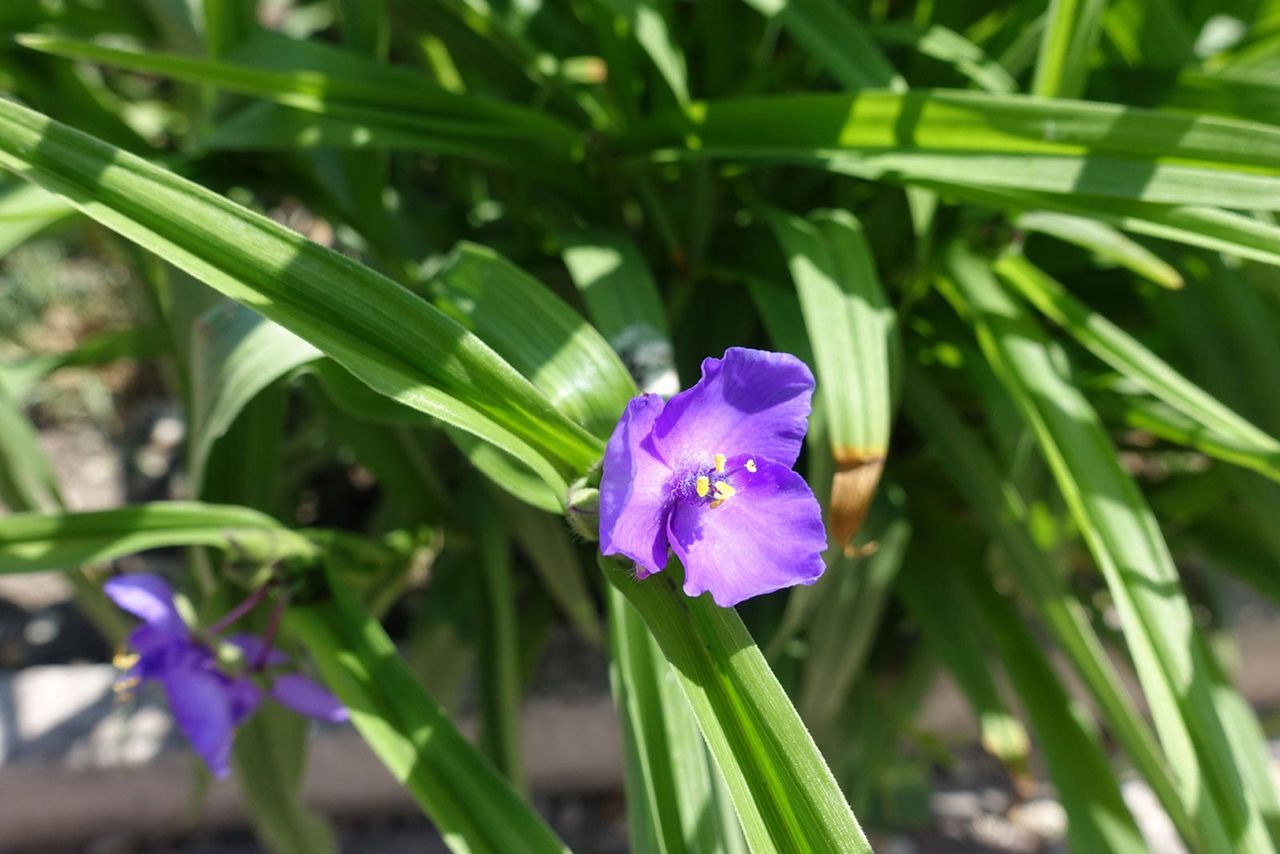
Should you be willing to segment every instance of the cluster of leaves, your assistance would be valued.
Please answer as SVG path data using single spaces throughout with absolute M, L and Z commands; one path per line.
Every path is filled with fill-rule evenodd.
M 522 796 L 519 698 L 548 627 L 558 619 L 608 651 L 626 746 L 629 823 L 636 851 L 865 850 L 857 820 L 891 825 L 937 753 L 910 725 L 923 691 L 939 667 L 952 674 L 980 720 L 984 746 L 1024 779 L 1033 742 L 1067 812 L 1076 850 L 1142 850 L 1107 748 L 1144 778 L 1191 849 L 1266 852 L 1280 846 L 1280 813 L 1258 721 L 1231 685 L 1214 634 L 1222 572 L 1275 599 L 1280 503 L 1280 226 L 1280 4 L 1270 0 L 1036 0 L 908 4 L 849 0 L 533 0 L 324 0 L 320 2 L 7 0 L 0 9 L 0 167 L 14 176 L 0 195 L 0 254 L 50 230 L 102 240 L 133 263 L 154 310 L 154 324 L 5 366 L 0 374 L 0 498 L 16 513 L 0 520 L 0 571 L 82 567 L 158 546 L 193 546 L 188 592 L 208 614 L 265 571 L 291 591 L 285 630 L 351 710 L 355 725 L 459 851 L 564 849 Z M 698 360 L 736 343 L 793 352 L 814 366 L 819 392 L 803 467 L 830 516 L 829 570 L 819 585 L 765 598 L 736 612 L 682 596 L 670 570 L 641 584 L 570 537 L 561 517 L 577 480 L 592 475 L 617 414 L 638 388 L 669 393 L 695 376 Z M 188 418 L 191 499 L 96 513 L 66 513 L 22 409 L 32 387 L 58 368 L 125 356 L 162 359 Z M 280 850 L 314 851 L 332 840 L 297 800 L 301 723 L 261 716 L 241 733 L 235 758 L 265 840 Z M 344 531 L 299 525 L 299 494 L 334 462 L 361 465 L 378 485 L 373 509 L 340 517 Z M 445 711 L 473 662 L 479 688 L 480 748 L 471 747 Z M 88 571 L 72 571 L 82 604 L 109 633 L 122 631 Z M 410 617 L 404 659 L 378 621 L 394 606 Z M 1088 712 L 1070 702 L 1065 669 L 1092 700 Z M 1121 677 L 1135 674 L 1149 721 Z

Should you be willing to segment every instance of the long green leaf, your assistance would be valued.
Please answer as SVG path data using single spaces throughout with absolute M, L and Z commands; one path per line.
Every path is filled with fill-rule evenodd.
M 1018 84 L 1005 68 L 985 53 L 980 47 L 953 30 L 935 23 L 923 28 L 907 24 L 887 24 L 873 27 L 872 32 L 879 39 L 895 45 L 906 45 L 924 55 L 952 65 L 981 89 L 995 93 L 1010 93 L 1018 90 Z
M 888 87 L 904 90 L 906 83 L 884 57 L 865 26 L 847 9 L 835 0 L 745 0 L 759 12 L 776 21 L 785 29 L 846 88 Z
M 968 599 L 962 582 L 953 568 L 955 561 L 941 561 L 937 554 L 917 548 L 907 555 L 895 590 L 918 622 L 923 638 L 956 681 L 977 718 L 983 748 L 1016 771 L 1024 769 L 1029 755 L 1030 743 L 1025 728 L 1008 710 L 998 691 L 987 657 L 987 628 Z M 979 557 L 965 552 L 964 559 Z
M 1002 188 L 998 190 L 955 183 L 945 185 L 934 182 L 921 182 L 947 196 L 979 204 L 1016 211 L 1044 209 L 1102 221 L 1131 232 L 1210 249 L 1274 265 L 1280 265 L 1280 228 L 1261 219 L 1214 207 L 1154 204 L 1117 199 L 1074 196 Z
M 228 302 L 206 313 L 195 325 L 189 362 L 192 401 L 190 458 L 188 465 L 194 492 L 199 496 L 206 471 L 206 464 L 215 442 L 225 434 L 243 410 L 260 392 L 298 368 L 324 356 L 319 350 L 279 325 L 236 303 Z
M 951 257 L 951 268 L 973 314 L 982 349 L 1035 432 L 1048 463 L 1117 604 L 1128 645 L 1164 746 L 1178 772 L 1185 799 L 1198 805 L 1193 815 L 1205 839 L 1226 838 L 1234 850 L 1273 851 L 1262 813 L 1275 799 L 1275 793 L 1246 788 L 1233 746 L 1224 729 L 1205 655 L 1170 554 L 1146 503 L 1128 475 L 1120 468 L 1109 440 L 1084 396 L 1066 379 L 1037 326 L 1001 288 L 982 261 L 957 251 Z
M 493 251 L 475 244 L 462 243 L 432 280 L 439 286 L 441 308 L 483 339 L 491 342 L 500 354 L 536 386 L 556 408 L 595 436 L 609 436 L 634 388 L 628 373 L 601 336 L 579 315 L 541 283 Z
M 451 849 L 457 852 L 558 852 L 569 851 L 531 807 L 461 733 L 413 677 L 388 636 L 375 619 L 360 610 L 336 580 L 329 579 L 330 598 L 295 605 L 286 612 L 285 627 L 311 652 L 323 679 L 349 709 L 356 728 L 387 767 L 427 812 Z
M 886 523 L 873 523 L 867 527 L 877 546 L 872 554 L 850 565 L 835 564 L 828 572 L 840 574 L 829 581 L 809 620 L 809 652 L 797 698 L 797 707 L 819 744 L 828 745 L 840 723 L 840 715 L 866 664 L 911 536 L 911 527 L 904 517 L 896 516 Z
M 0 518 L 0 573 L 70 568 L 80 564 L 108 560 L 145 550 L 164 547 L 202 545 L 228 550 L 233 555 L 267 561 L 293 556 L 315 556 L 319 550 L 311 540 L 286 528 L 269 516 L 246 508 L 183 502 L 160 502 L 100 511 L 57 513 L 22 513 Z
M 1096 49 L 1100 37 L 1107 0 L 1050 0 L 1032 87 L 1032 94 L 1045 97 L 1077 97 L 1082 93 L 1092 52 Z
M 609 615 L 611 663 L 611 685 L 621 720 L 626 758 L 626 785 L 629 832 L 634 850 L 670 853 L 734 852 L 743 845 L 740 828 L 727 803 L 722 780 L 698 729 L 698 722 L 676 675 L 640 616 L 620 591 L 611 585 L 606 592 Z
M 604 639 L 604 632 L 580 557 L 563 518 L 540 512 L 533 506 L 499 497 L 497 501 L 517 543 L 532 565 L 550 596 L 563 611 L 580 635 L 589 642 L 600 644 Z
M 674 37 L 668 18 L 664 13 L 664 4 L 651 0 L 604 0 L 607 6 L 624 20 L 634 33 L 634 37 L 653 63 L 662 79 L 678 102 L 685 102 L 689 99 L 686 60 L 678 42 Z
M 1190 817 L 1196 802 L 1184 803 L 1170 768 L 1094 630 L 1083 606 L 1067 589 L 1054 558 L 1041 549 L 1030 533 L 1024 499 L 1004 478 L 1004 474 L 987 449 L 980 443 L 927 375 L 914 369 L 907 378 L 904 408 L 911 421 L 933 447 L 940 464 L 981 525 L 1003 553 L 1007 569 L 1025 599 L 1033 606 L 1083 679 L 1116 738 L 1146 780 L 1184 839 L 1195 849 L 1200 836 Z
M 518 791 L 526 790 L 520 734 L 521 685 L 519 663 L 520 640 L 516 615 L 515 590 L 512 577 L 510 536 L 500 517 L 489 508 L 486 494 L 477 489 L 464 495 L 464 504 L 474 522 L 477 541 L 476 558 L 480 564 L 481 620 L 478 691 L 481 725 L 479 743 L 490 759 L 506 776 Z
M 19 37 L 28 48 L 71 58 L 88 60 L 164 75 L 186 82 L 216 86 L 242 94 L 265 98 L 352 129 L 355 135 L 387 133 L 390 147 L 408 147 L 486 160 L 564 184 L 576 179 L 566 167 L 574 161 L 579 143 L 576 132 L 546 114 L 499 102 L 447 92 L 416 72 L 388 67 L 354 53 L 259 32 L 234 53 L 243 60 L 236 63 L 186 56 L 107 47 L 93 43 L 32 34 Z
M 0 165 L 67 197 L 85 213 L 310 342 L 375 390 L 498 445 L 555 483 L 564 472 L 586 469 L 598 458 L 602 445 L 577 427 L 485 344 L 431 306 L 378 274 L 181 178 L 10 102 L 0 103 Z
M 609 580 L 639 612 L 676 671 L 718 765 L 724 775 L 747 840 L 754 851 L 818 852 L 823 851 L 870 852 L 870 847 L 830 771 L 792 705 L 734 610 L 716 607 L 708 597 L 687 598 L 680 589 L 679 566 L 674 560 L 664 572 L 637 583 L 624 560 L 600 559 Z
M 0 257 L 4 256 L 36 234 L 59 223 L 69 220 L 75 213 L 74 207 L 67 201 L 39 187 L 27 183 L 6 188 L 0 196 Z
M 36 432 L 26 417 L 20 399 L 13 391 L 7 381 L 0 381 L 0 500 L 12 511 L 54 510 L 62 504 L 59 488 L 52 466 L 40 447 Z
M 1172 289 L 1180 288 L 1183 283 L 1181 275 L 1170 265 L 1146 247 L 1127 237 L 1108 224 L 1092 218 L 1042 211 L 1034 211 L 1017 216 L 1014 224 L 1020 229 L 1046 234 L 1089 250 L 1099 257 L 1125 267 L 1160 286 Z
M 1252 468 L 1280 481 L 1280 442 L 1259 429 L 1179 373 L 1158 356 L 1124 331 L 1074 298 L 1058 283 L 1037 268 L 1023 256 L 1007 253 L 995 266 L 996 272 L 1050 319 L 1063 327 L 1093 354 L 1195 423 L 1205 432 L 1224 436 L 1233 447 L 1248 452 Z
M 945 90 L 902 93 L 867 91 L 851 94 L 788 95 L 693 103 L 685 114 L 653 124 L 632 143 L 666 157 L 715 158 L 810 166 L 872 179 L 963 185 L 1172 204 L 1270 210 L 1280 208 L 1280 127 L 1223 119 L 1184 116 L 1100 103 Z
M 602 230 L 573 230 L 561 232 L 558 236 L 565 264 L 579 290 L 594 324 L 617 350 L 626 342 L 619 339 L 627 330 L 637 325 L 646 326 L 666 337 L 667 325 L 656 284 L 637 247 L 626 235 Z
M 978 613 L 993 636 L 1010 679 L 1027 712 L 1068 817 L 1068 839 L 1073 851 L 1143 852 L 1148 849 L 1123 798 L 1101 743 L 1073 713 L 1071 699 L 1033 636 L 1008 600 L 1001 597 L 974 566 L 959 572 L 966 581 Z
M 815 213 L 810 222 L 777 213 L 770 218 L 773 230 L 786 255 L 799 298 L 812 351 L 835 471 L 830 498 L 830 529 L 837 545 L 844 547 L 857 532 L 874 496 L 887 452 L 892 419 L 894 375 L 898 361 L 896 319 L 880 284 L 873 258 L 860 223 L 845 210 Z

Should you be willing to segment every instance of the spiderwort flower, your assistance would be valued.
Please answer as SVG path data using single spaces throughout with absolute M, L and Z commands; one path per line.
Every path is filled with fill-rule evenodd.
M 814 382 L 807 365 L 789 354 L 730 347 L 721 359 L 706 358 L 699 383 L 664 403 L 660 396 L 646 393 L 631 400 L 606 447 L 600 491 L 600 542 L 603 555 L 622 554 L 636 562 L 638 579 L 663 571 L 671 546 L 685 567 L 684 593 L 692 597 L 710 591 L 715 602 L 724 607 L 792 585 L 814 583 L 824 570 L 822 555 L 827 543 L 819 505 L 802 477 L 792 470 L 806 430 Z
M 255 709 L 265 694 L 285 706 L 310 717 L 334 722 L 347 719 L 347 710 L 323 686 L 300 674 L 269 675 L 265 669 L 287 665 L 288 657 L 253 635 L 234 635 L 227 641 L 241 650 L 248 672 L 230 673 L 223 668 L 214 650 L 191 632 L 176 606 L 172 589 L 161 576 L 143 573 L 111 578 L 104 586 L 105 593 L 120 607 L 143 621 L 131 634 L 127 642 L 135 654 L 127 657 L 128 669 L 118 686 L 127 689 L 142 681 L 155 680 L 162 685 L 177 725 L 216 777 L 227 776 L 234 731 Z M 268 684 L 264 692 L 258 680 Z

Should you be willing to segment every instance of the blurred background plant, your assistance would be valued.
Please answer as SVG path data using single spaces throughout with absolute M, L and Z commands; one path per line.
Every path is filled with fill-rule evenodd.
M 1072 850 L 1141 850 L 1145 845 L 1118 781 L 1139 776 L 1190 850 L 1273 851 L 1280 841 L 1280 805 L 1269 774 L 1264 727 L 1233 685 L 1241 664 L 1230 629 L 1240 602 L 1276 602 L 1280 476 L 1280 4 L 1266 0 L 1026 0 L 1022 2 L 485 0 L 5 0 L 0 22 L 0 255 L 0 571 L 66 570 L 82 610 L 114 644 L 125 626 L 98 591 L 114 559 L 155 548 L 190 547 L 173 576 L 207 624 L 269 577 L 288 607 L 282 636 L 351 707 L 357 728 L 457 850 L 557 850 L 560 843 L 525 802 L 519 704 L 552 637 L 607 651 L 625 745 L 628 831 L 635 851 L 861 850 L 855 815 L 873 835 L 927 823 L 929 790 L 955 747 L 917 725 L 922 699 L 938 672 L 952 677 L 978 722 L 982 744 L 1019 798 L 1046 780 L 1065 811 Z M 571 485 L 591 487 L 605 438 L 636 388 L 668 394 L 695 381 L 700 361 L 735 344 L 789 351 L 810 362 L 819 384 L 802 470 L 827 509 L 832 544 L 823 580 L 722 612 L 705 600 L 685 605 L 664 577 L 637 585 L 563 521 Z M 277 850 L 315 851 L 335 844 L 322 820 L 298 803 L 304 722 L 264 712 L 241 731 L 234 761 L 262 842 Z M 88 418 L 126 451 L 129 509 L 74 513 L 35 430 Z M 450 715 L 474 707 L 483 760 L 456 733 Z

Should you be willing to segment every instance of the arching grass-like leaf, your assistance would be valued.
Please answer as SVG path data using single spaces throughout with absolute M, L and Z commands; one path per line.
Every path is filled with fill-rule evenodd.
M 1000 694 L 989 664 L 987 628 L 968 599 L 961 579 L 955 570 L 956 560 L 944 560 L 934 551 L 918 548 L 906 556 L 895 590 L 919 624 L 925 642 L 952 675 L 977 718 L 983 747 L 1015 772 L 1024 772 L 1030 751 L 1029 737 L 1022 724 L 1008 709 Z M 967 552 L 962 557 L 967 560 L 977 556 Z
M 21 245 L 33 236 L 48 228 L 72 218 L 75 213 L 74 207 L 64 199 L 41 188 L 30 184 L 17 184 L 6 188 L 0 196 L 0 257 L 7 255 L 11 250 Z
M 1031 92 L 1036 95 L 1046 97 L 1076 97 L 1082 93 L 1092 56 L 1101 36 L 1106 0 L 1050 0 Z
M 236 555 L 257 560 L 273 560 L 293 556 L 315 556 L 319 550 L 315 542 L 282 526 L 269 516 L 246 508 L 183 502 L 160 502 L 107 510 L 72 513 L 22 513 L 0 518 L 0 573 L 70 568 L 85 563 L 109 560 L 148 549 L 200 545 L 224 549 Z
M 110 64 L 134 70 L 161 74 L 186 82 L 216 86 L 239 93 L 269 99 L 348 129 L 355 136 L 387 133 L 390 147 L 409 147 L 488 161 L 553 182 L 572 185 L 576 176 L 568 169 L 579 141 L 575 130 L 542 113 L 501 102 L 447 92 L 417 72 L 385 66 L 360 55 L 314 42 L 294 40 L 259 31 L 234 52 L 238 62 L 107 47 L 98 44 L 33 34 L 20 37 L 25 46 L 52 54 Z
M 726 781 L 746 837 L 753 850 L 870 852 L 870 847 L 835 780 L 778 681 L 734 610 L 717 607 L 708 597 L 692 598 L 683 595 L 678 562 L 672 561 L 665 571 L 638 583 L 629 573 L 626 561 L 602 557 L 601 564 L 609 580 L 641 614 L 680 679 L 707 742 Z
M 951 268 L 973 318 L 983 351 L 1038 438 L 1041 449 L 1117 604 L 1128 645 L 1161 739 L 1202 837 L 1238 850 L 1273 851 L 1264 816 L 1273 813 L 1276 793 L 1250 785 L 1243 775 L 1246 765 L 1237 754 L 1237 740 L 1226 733 L 1220 700 L 1229 689 L 1215 684 L 1216 667 L 1197 631 L 1168 548 L 1140 492 L 1116 460 L 1114 448 L 1082 393 L 1066 379 L 1041 331 L 999 284 L 982 260 L 957 249 L 951 256 Z
M 600 335 L 584 319 L 540 282 L 493 251 L 475 244 L 461 244 L 433 279 L 438 289 L 440 307 L 484 340 L 491 341 L 502 356 L 534 384 L 555 407 L 596 437 L 607 437 L 635 388 L 624 367 Z
M 530 806 L 462 734 L 414 678 L 393 643 L 375 619 L 362 611 L 336 580 L 329 579 L 327 597 L 291 607 L 285 617 L 285 627 L 310 651 L 323 679 L 348 708 L 356 728 L 387 767 L 424 808 L 455 853 L 521 851 L 533 854 L 567 854 L 568 849 Z
M 1005 669 L 1032 722 L 1038 742 L 1069 818 L 1067 835 L 1073 850 L 1090 851 L 1142 852 L 1148 849 L 1120 792 L 1101 744 L 1083 722 L 1074 716 L 1071 699 L 1035 639 L 1008 600 L 1002 598 L 975 567 L 970 566 L 960 572 L 983 621 L 993 636 Z
M 947 90 L 905 92 L 865 91 L 854 94 L 787 95 L 693 103 L 686 112 L 649 127 L 632 142 L 661 156 L 722 159 L 809 166 L 871 179 L 962 185 L 1156 203 L 1268 210 L 1280 208 L 1280 127 L 1222 119 L 1185 116 L 1098 103 Z
M 1280 481 L 1280 443 L 1180 374 L 1162 359 L 1123 330 L 1075 299 L 1059 284 L 1021 255 L 1007 254 L 995 264 L 996 272 L 1049 318 L 1063 327 L 1093 354 L 1195 423 L 1207 434 L 1223 436 L 1234 449 L 1247 449 L 1251 467 Z
M 1182 277 L 1174 268 L 1146 247 L 1127 237 L 1108 224 L 1092 218 L 1041 211 L 1034 211 L 1017 216 L 1014 223 L 1020 229 L 1042 233 L 1089 250 L 1103 259 L 1120 265 L 1163 287 L 1175 289 L 1182 287 Z
M 1006 69 L 974 43 L 952 29 L 935 23 L 923 28 L 908 24 L 889 24 L 874 26 L 871 31 L 876 38 L 889 44 L 908 46 L 924 55 L 952 65 L 982 90 L 997 93 L 1009 93 L 1018 91 L 1018 83 Z
M 190 356 L 192 423 L 191 453 L 188 467 L 193 483 L 193 492 L 200 494 L 207 461 L 215 441 L 225 434 L 242 411 L 256 395 L 294 370 L 323 357 L 321 351 L 277 324 L 235 303 L 227 303 L 206 313 L 195 325 Z
M 310 342 L 375 390 L 496 444 L 555 483 L 566 473 L 584 470 L 598 458 L 602 445 L 570 421 L 489 347 L 433 307 L 378 274 L 179 177 L 10 102 L 0 103 L 0 165 L 69 198 L 80 210 Z
M 1053 558 L 1038 546 L 1027 525 L 1025 502 L 1015 488 L 1002 481 L 1003 473 L 990 453 L 964 423 L 928 375 L 918 369 L 912 369 L 905 384 L 904 410 L 913 424 L 931 444 L 944 471 L 995 545 L 1001 550 L 1007 570 L 1025 600 L 1039 613 L 1041 619 L 1077 670 L 1116 738 L 1150 786 L 1183 838 L 1194 847 L 1200 836 L 1190 817 L 1194 804 L 1184 804 L 1171 768 L 1149 728 L 1138 711 L 1079 600 L 1068 591 Z
M 887 452 L 893 411 L 894 375 L 899 357 L 895 315 L 885 296 L 861 224 L 848 211 L 819 212 L 808 221 L 778 213 L 769 220 L 785 254 L 798 295 L 814 357 L 818 387 L 836 471 L 830 490 L 830 528 L 837 545 L 846 546 L 860 526 L 874 495 Z
M 904 90 L 906 83 L 884 56 L 861 21 L 851 12 L 834 0 L 745 0 L 760 13 L 776 21 L 785 29 L 846 88 L 887 87 Z

